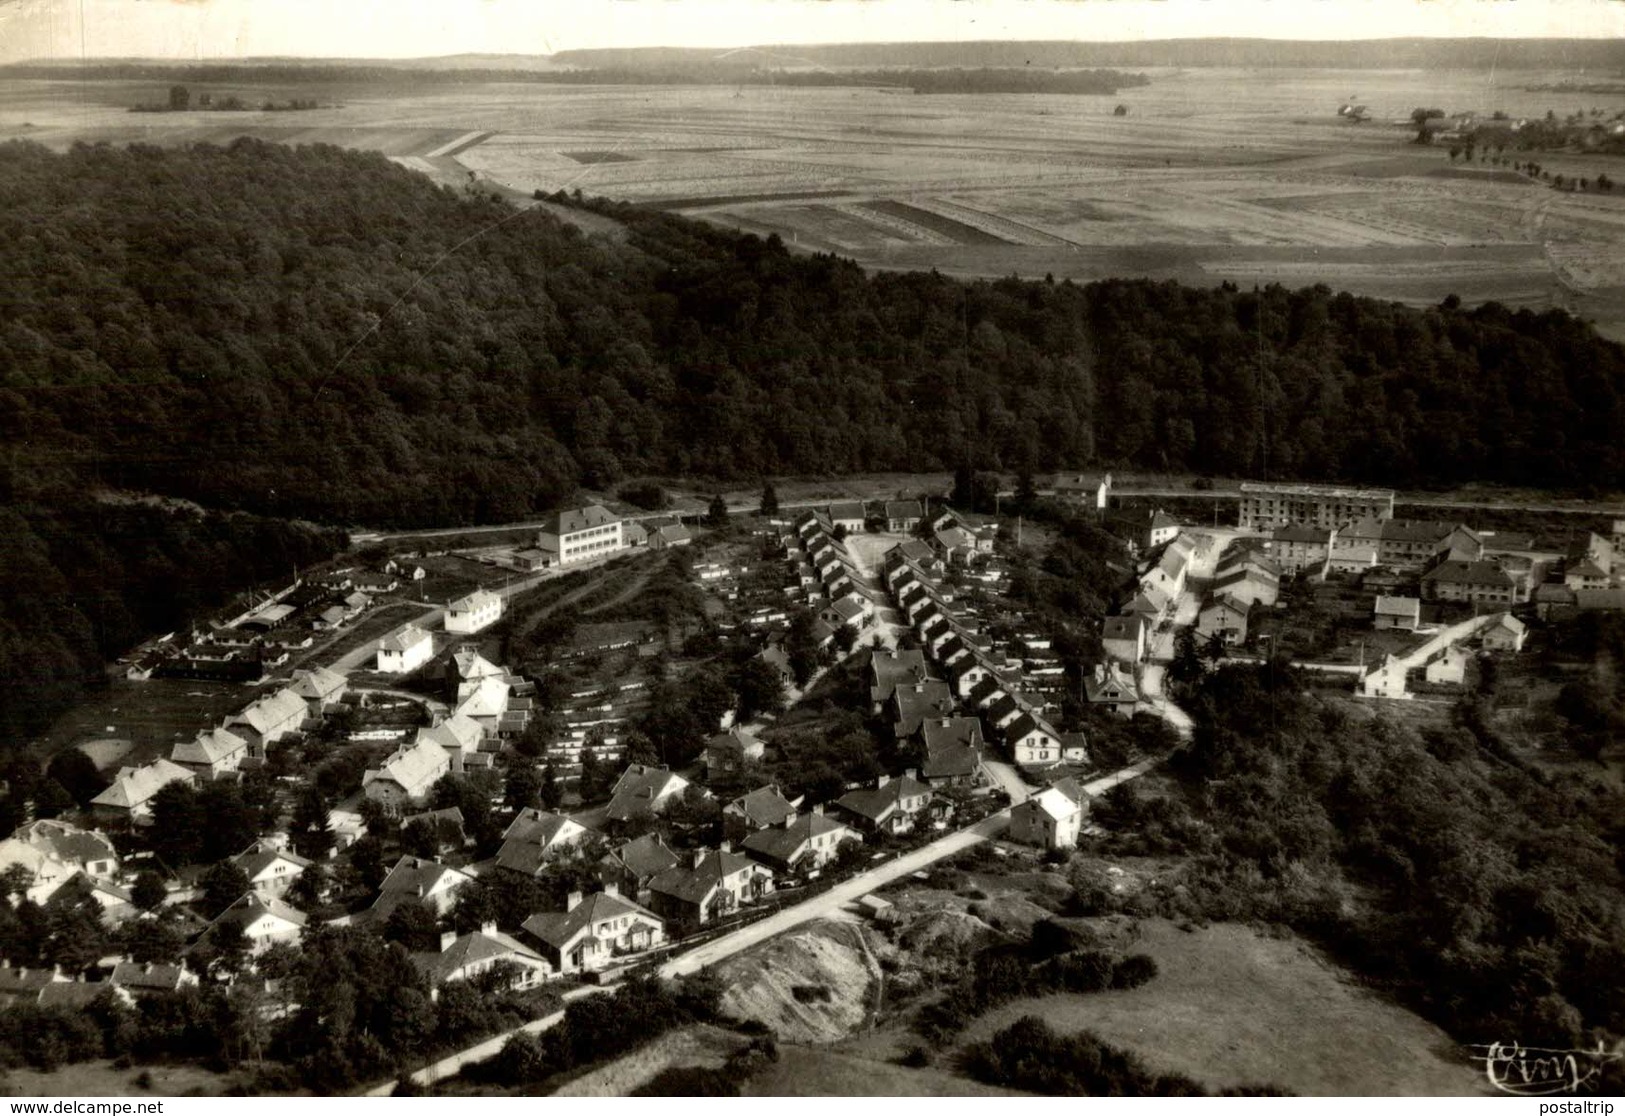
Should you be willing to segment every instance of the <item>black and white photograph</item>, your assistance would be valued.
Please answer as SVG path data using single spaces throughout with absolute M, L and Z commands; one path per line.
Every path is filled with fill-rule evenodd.
M 818 1098 L 1079 1098 L 1294 1105 L 1375 1096 L 1609 1116 L 1625 1089 L 1625 2 L 1575 0 L 0 0 L 0 1091 L 10 1112 L 201 1116 L 278 1098 L 412 1097 L 439 1112 L 500 1098 Z

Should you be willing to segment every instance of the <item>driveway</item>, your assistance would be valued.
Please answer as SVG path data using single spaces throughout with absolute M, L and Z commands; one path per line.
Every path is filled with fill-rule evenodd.
M 997 787 L 1008 794 L 1012 805 L 1018 805 L 1028 799 L 1032 793 L 1032 789 L 1014 766 L 1005 762 L 984 758 L 983 765 Z

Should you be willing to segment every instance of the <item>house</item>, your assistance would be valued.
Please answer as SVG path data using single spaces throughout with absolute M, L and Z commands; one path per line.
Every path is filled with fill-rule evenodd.
M 813 812 L 790 819 L 783 825 L 753 832 L 744 838 L 742 846 L 745 852 L 782 875 L 794 873 L 799 874 L 819 870 L 837 856 L 841 845 L 852 842 L 862 843 L 862 835 L 855 829 L 823 814 L 822 807 L 814 807 Z
M 1378 630 L 1387 629 L 1396 629 L 1408 631 L 1415 631 L 1419 625 L 1420 603 L 1418 599 L 1409 597 L 1378 595 L 1375 600 L 1373 615 L 1373 627 Z
M 435 783 L 451 771 L 451 756 L 444 747 L 421 734 L 411 746 L 404 746 L 391 755 L 380 768 L 367 770 L 364 774 L 362 789 L 365 796 L 394 810 L 421 805 L 427 798 Z
M 1150 570 L 1142 577 L 1140 582 L 1142 590 L 1156 589 L 1169 598 L 1175 598 L 1183 592 L 1188 568 L 1188 559 L 1180 552 L 1170 547 Z
M 1475 561 L 1482 557 L 1483 543 L 1477 535 L 1462 525 L 1449 522 L 1364 518 L 1342 529 L 1338 535 L 1345 544 L 1375 546 L 1380 564 L 1402 568 L 1417 568 L 1442 553 L 1460 560 Z
M 946 717 L 924 721 L 920 729 L 926 755 L 919 769 L 920 781 L 933 788 L 949 786 L 967 786 L 979 784 L 985 779 L 984 757 L 985 747 L 982 735 L 980 719 L 975 717 Z
M 527 572 L 533 572 L 551 567 L 558 561 L 555 553 L 535 548 L 526 548 L 515 551 L 512 557 L 513 564 L 517 569 Z
M 1119 508 L 1110 513 L 1106 521 L 1106 529 L 1126 543 L 1133 554 L 1153 550 L 1170 542 L 1179 534 L 1180 528 L 1177 520 L 1160 509 L 1137 509 Z
M 172 748 L 170 761 L 196 774 L 210 778 L 238 769 L 249 753 L 248 741 L 224 728 L 215 728 L 201 732 L 191 741 L 177 742 Z
M 970 562 L 981 552 L 977 544 L 977 537 L 962 527 L 955 526 L 936 532 L 932 537 L 932 544 L 940 554 L 943 561 L 962 564 Z
M 29 881 L 24 893 L 26 898 L 42 905 L 60 888 L 79 873 L 74 866 L 31 844 L 13 837 L 0 842 L 0 873 L 15 867 L 27 872 Z
M 830 505 L 828 512 L 831 533 L 843 529 L 847 534 L 864 531 L 867 517 L 865 505 L 861 502 L 845 502 Z
M 1399 658 L 1390 654 L 1386 656 L 1381 664 L 1375 665 L 1360 680 L 1360 694 L 1369 697 L 1400 698 L 1408 696 L 1406 686 L 1407 667 Z
M 795 817 L 800 799 L 793 802 L 784 797 L 775 784 L 753 790 L 731 802 L 723 809 L 724 824 L 731 836 L 782 824 Z
M 297 670 L 293 672 L 293 680 L 288 688 L 306 702 L 309 716 L 321 716 L 325 709 L 340 702 L 347 690 L 347 677 L 323 666 L 312 670 Z
M 1503 613 L 1480 631 L 1480 642 L 1485 651 L 1495 652 L 1514 653 L 1521 651 L 1527 636 L 1527 626 L 1520 620 L 1508 613 Z
M 276 944 L 297 942 L 307 921 L 307 915 L 277 898 L 247 892 L 210 923 L 203 936 L 209 937 L 225 926 L 233 926 L 240 930 L 251 954 L 258 956 Z
M 1084 679 L 1085 694 L 1089 704 L 1102 707 L 1125 717 L 1132 717 L 1139 700 L 1137 685 L 1131 672 L 1127 671 L 1116 661 L 1096 665 L 1093 672 Z
M 434 652 L 432 634 L 414 624 L 407 624 L 397 631 L 381 639 L 377 645 L 375 670 L 382 673 L 411 673 L 432 659 Z
M 1075 848 L 1088 808 L 1088 796 L 1073 778 L 1064 778 L 1013 808 L 1008 832 L 1011 840 L 1050 850 Z
M 884 506 L 884 515 L 887 522 L 887 530 L 892 533 L 911 533 L 917 528 L 924 514 L 918 500 L 887 501 Z
M 583 508 L 561 511 L 538 533 L 537 549 L 556 555 L 558 564 L 567 565 L 600 557 L 622 549 L 625 545 L 622 520 L 597 504 Z
M 916 649 L 891 652 L 876 649 L 871 655 L 870 668 L 871 677 L 870 698 L 874 712 L 879 713 L 899 684 L 924 682 L 929 676 L 923 651 Z
M 299 877 L 310 866 L 311 861 L 290 850 L 261 840 L 243 853 L 232 858 L 232 863 L 242 870 L 249 880 L 250 889 L 257 895 L 279 897 L 285 894 Z
M 1421 592 L 1423 600 L 1460 601 L 1504 605 L 1516 604 L 1521 598 L 1518 588 L 1511 577 L 1494 562 L 1444 559 L 1421 576 Z
M 681 858 L 666 845 L 658 834 L 647 834 L 619 846 L 603 856 L 598 863 L 598 878 L 605 887 L 615 886 L 620 893 L 637 896 L 640 902 L 654 877 L 681 864 Z
M 554 968 L 539 952 L 498 930 L 495 922 L 486 922 L 479 930 L 460 935 L 452 930 L 441 934 L 439 952 L 414 952 L 411 956 L 412 963 L 428 978 L 432 997 L 437 998 L 439 989 L 447 983 L 475 978 L 502 966 L 509 976 L 503 990 L 523 990 L 536 987 L 554 975 Z
M 45 988 L 53 984 L 74 983 L 62 971 L 60 965 L 45 968 L 13 967 L 6 965 L 0 968 L 0 1005 L 39 1004 Z
M 1115 661 L 1133 664 L 1143 661 L 1146 653 L 1147 639 L 1146 623 L 1141 616 L 1111 616 L 1104 619 L 1102 631 L 1102 646 L 1105 654 Z
M 128 820 L 141 825 L 151 821 L 149 800 L 163 787 L 172 782 L 181 781 L 192 782 L 196 777 L 193 772 L 168 760 L 161 758 L 143 766 L 121 768 L 112 784 L 91 800 L 90 805 L 94 812 Z
M 917 780 L 913 770 L 899 777 L 879 776 L 875 787 L 850 791 L 832 804 L 832 809 L 844 820 L 865 833 L 905 833 L 911 831 L 930 805 L 932 796 L 930 788 Z
M 773 873 L 768 867 L 732 850 L 726 841 L 720 850 L 695 852 L 691 863 L 677 865 L 654 877 L 649 884 L 651 910 L 670 922 L 688 928 L 702 926 L 756 901 L 773 890 Z
M 1226 645 L 1233 646 L 1243 644 L 1247 640 L 1249 618 L 1253 607 L 1250 601 L 1233 596 L 1226 592 L 1210 597 L 1200 610 L 1195 632 L 1204 637 L 1210 638 L 1215 634 L 1219 634 Z
M 309 713 L 306 700 L 290 687 L 257 700 L 226 721 L 224 727 L 247 742 L 252 754 L 262 756 L 272 744 L 299 731 Z
M 182 965 L 124 960 L 116 963 L 107 980 L 110 985 L 127 990 L 134 997 L 159 994 L 172 994 L 183 988 L 200 984 L 198 975 Z
M 649 533 L 642 523 L 635 520 L 624 520 L 622 524 L 622 535 L 623 547 L 632 548 L 647 546 L 649 542 Z
M 1227 571 L 1220 571 L 1209 589 L 1213 596 L 1224 595 L 1256 606 L 1273 607 L 1279 599 L 1279 576 L 1270 570 L 1251 563 L 1246 563 Z
M 371 917 L 380 921 L 388 918 L 395 908 L 405 903 L 420 903 L 430 908 L 441 919 L 451 913 L 460 890 L 476 878 L 467 872 L 432 859 L 403 855 L 391 869 L 380 887 L 380 892 L 371 909 Z
M 1109 472 L 1101 476 L 1074 474 L 1062 474 L 1055 477 L 1051 484 L 1051 488 L 1057 498 L 1099 510 L 1107 509 L 1113 479 Z
M 776 671 L 783 683 L 788 686 L 794 683 L 794 671 L 790 663 L 788 655 L 779 644 L 773 643 L 763 648 L 756 657 L 767 664 Z
M 641 953 L 661 945 L 665 939 L 665 923 L 651 911 L 619 895 L 613 884 L 605 890 L 584 898 L 579 892 L 570 894 L 566 911 L 539 913 L 525 920 L 521 927 L 539 944 L 539 951 L 561 976 L 605 968 L 618 957 Z
M 946 716 L 954 710 L 954 699 L 947 683 L 933 680 L 910 684 L 902 684 L 895 687 L 892 696 L 894 737 L 899 740 L 911 737 L 920 730 L 921 723 L 927 719 Z
M 338 630 L 350 616 L 343 605 L 333 605 L 320 612 L 318 616 L 311 620 L 311 625 L 315 630 L 322 631 Z
M 1365 544 L 1354 544 L 1346 545 L 1336 540 L 1328 556 L 1326 568 L 1328 573 L 1347 574 L 1359 574 L 1374 568 L 1378 563 L 1378 553 L 1376 547 Z
M 1022 712 L 1004 727 L 1005 747 L 1013 762 L 1020 767 L 1048 766 L 1063 761 L 1062 744 L 1059 733 L 1046 721 L 1030 713 Z
M 537 876 L 543 871 L 555 850 L 576 843 L 590 831 L 569 817 L 528 806 L 520 811 L 504 832 L 502 845 L 496 859 L 496 867 L 528 876 Z
M 687 780 L 665 768 L 639 764 L 629 766 L 616 783 L 606 813 L 606 820 L 613 823 L 624 823 L 654 813 L 660 813 L 673 801 L 678 800 L 689 785 Z
M 1322 528 L 1303 523 L 1290 523 L 1278 526 L 1272 534 L 1273 553 L 1283 572 L 1290 576 L 1303 571 L 1323 566 L 1327 560 L 1337 537 L 1336 528 Z
M 119 873 L 119 857 L 112 842 L 98 830 L 88 830 L 58 819 L 41 819 L 18 826 L 11 839 L 22 842 L 66 866 L 72 872 L 81 872 L 94 880 L 113 879 Z
M 380 594 L 394 592 L 400 584 L 398 576 L 389 572 L 360 572 L 351 576 L 351 587 L 369 594 Z
M 419 740 L 429 740 L 439 745 L 452 755 L 460 754 L 465 758 L 479 751 L 480 746 L 487 734 L 485 728 L 473 718 L 460 710 L 432 727 L 418 729 L 417 736 Z
M 128 991 L 105 982 L 76 980 L 61 980 L 44 984 L 40 989 L 36 1003 L 41 1007 L 78 1011 L 85 1010 L 105 995 L 110 997 L 123 1008 L 133 1008 L 135 999 Z
M 446 631 L 459 634 L 474 634 L 499 620 L 503 611 L 503 598 L 498 594 L 482 589 L 477 590 L 449 604 L 446 609 L 444 625 Z
M 1427 682 L 1431 684 L 1446 684 L 1461 685 L 1465 683 L 1467 665 L 1471 658 L 1470 652 L 1458 645 L 1452 645 L 1445 648 L 1444 652 L 1425 665 L 1424 675 Z
M 660 550 L 691 545 L 693 538 L 691 530 L 681 522 L 659 526 L 648 533 L 648 546 L 654 550 Z

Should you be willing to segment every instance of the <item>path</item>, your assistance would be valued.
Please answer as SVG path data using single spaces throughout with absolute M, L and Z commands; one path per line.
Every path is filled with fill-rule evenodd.
M 1028 785 L 1014 766 L 1006 762 L 984 758 L 983 764 L 984 768 L 992 778 L 996 786 L 1008 794 L 1012 805 L 1018 805 L 1027 800 L 1032 793 L 1032 788 Z
M 1501 612 L 1495 612 L 1466 620 L 1441 630 L 1427 641 L 1400 658 L 1400 662 L 1408 669 L 1421 667 L 1436 654 L 1449 646 L 1471 637 L 1480 628 L 1494 620 Z

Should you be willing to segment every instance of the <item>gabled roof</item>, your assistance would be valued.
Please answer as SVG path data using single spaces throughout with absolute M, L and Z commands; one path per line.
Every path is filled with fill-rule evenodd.
M 261 847 L 255 847 L 231 859 L 242 870 L 251 882 L 257 879 L 261 873 L 278 861 L 286 861 L 301 871 L 310 866 L 311 861 L 290 850 Z
M 668 769 L 635 764 L 628 767 L 616 784 L 606 814 L 607 819 L 615 821 L 627 821 L 651 812 L 657 802 L 682 791 L 689 783 Z
M 560 511 L 550 524 L 553 533 L 561 536 L 599 527 L 611 525 L 619 521 L 619 518 L 597 504 L 582 508 Z
M 1487 633 L 1496 629 L 1503 629 L 1515 635 L 1519 635 L 1527 631 L 1527 626 L 1522 621 L 1508 613 L 1502 613 L 1483 630 Z
M 954 704 L 952 694 L 947 683 L 938 681 L 928 681 L 919 683 L 898 685 L 894 691 L 893 696 L 897 709 L 898 734 L 905 736 L 912 734 L 919 726 L 920 722 L 927 717 L 944 715 L 952 710 Z
M 335 694 L 345 689 L 347 682 L 345 676 L 325 667 L 319 667 L 311 670 L 295 670 L 290 688 L 295 693 L 307 701 L 327 701 Z
M 967 716 L 926 719 L 921 726 L 923 742 L 928 754 L 943 748 L 954 747 L 979 747 L 983 745 L 981 718 Z
M 1416 619 L 1420 612 L 1420 601 L 1416 598 L 1397 596 L 1377 595 L 1374 607 L 1374 616 L 1395 616 Z
M 604 856 L 600 862 L 622 868 L 636 879 L 646 880 L 679 864 L 680 859 L 657 834 L 647 834 L 623 844 Z
M 1469 561 L 1450 559 L 1441 563 L 1422 576 L 1423 581 L 1439 583 L 1471 585 L 1483 585 L 1510 589 L 1513 585 L 1512 579 L 1495 563 L 1487 561 Z
M 260 916 L 267 914 L 301 928 L 308 922 L 305 913 L 277 898 L 263 896 L 253 892 L 245 894 L 224 911 L 210 924 L 211 928 L 224 924 L 232 923 L 245 928 Z
M 1008 725 L 1004 730 L 1007 743 L 1013 744 L 1035 732 L 1041 732 L 1058 738 L 1058 734 L 1052 729 L 1031 714 L 1023 713 Z
M 1025 804 L 1027 808 L 1040 812 L 1057 821 L 1066 820 L 1085 807 L 1087 797 L 1069 777 L 1033 795 Z
M 1108 701 L 1117 702 L 1134 702 L 1138 700 L 1138 689 L 1132 674 L 1122 670 L 1119 664 L 1112 662 L 1106 664 L 1099 674 L 1093 673 L 1086 675 L 1084 680 L 1087 699 L 1092 702 Z
M 983 761 L 982 749 L 963 743 L 943 745 L 928 753 L 920 767 L 920 774 L 925 780 L 967 777 L 975 773 Z
M 654 877 L 650 882 L 650 890 L 691 904 L 702 904 L 725 877 L 746 869 L 758 869 L 754 862 L 740 854 L 723 850 L 713 850 L 703 854 L 693 867 L 680 864 Z
M 1440 521 L 1427 521 L 1400 519 L 1382 520 L 1379 537 L 1384 541 L 1423 543 L 1431 543 L 1443 541 L 1457 528 L 1456 524 Z
M 378 650 L 395 653 L 403 653 L 432 638 L 428 631 L 413 624 L 408 624 L 399 630 L 390 634 L 379 641 Z
M 195 740 L 178 742 L 173 747 L 170 758 L 174 763 L 212 766 L 236 753 L 246 751 L 248 745 L 246 740 L 224 728 L 217 727 L 199 733 Z
M 1143 630 L 1143 620 L 1138 616 L 1109 616 L 1103 620 L 1102 638 L 1109 640 L 1125 640 L 1134 641 L 1139 638 Z
M 160 758 L 147 765 L 137 768 L 128 767 L 121 769 L 113 783 L 90 801 L 92 805 L 121 809 L 133 809 L 144 804 L 164 786 L 175 781 L 190 781 L 195 777 L 192 772 L 166 759 Z
M 404 855 L 393 866 L 380 887 L 380 895 L 373 908 L 397 905 L 401 902 L 432 894 L 447 884 L 454 889 L 472 881 L 474 877 L 466 872 L 436 860 Z
M 891 652 L 876 650 L 871 654 L 870 669 L 872 681 L 870 692 L 871 700 L 878 703 L 888 699 L 900 682 L 923 680 L 927 674 L 924 652 L 918 648 Z
M 227 722 L 227 727 L 243 723 L 259 733 L 275 729 L 291 721 L 302 721 L 307 713 L 306 700 L 291 688 L 283 688 L 273 694 L 255 701 Z
M 443 983 L 465 968 L 512 958 L 517 956 L 540 965 L 547 965 L 547 960 L 534 950 L 494 927 L 461 935 L 438 953 L 416 952 L 412 954 L 411 961 L 435 984 Z
M 475 646 L 465 646 L 458 649 L 452 656 L 452 661 L 460 679 L 465 680 L 475 680 L 486 677 L 503 677 L 506 672 L 500 667 L 486 659 Z
M 487 590 L 480 588 L 457 600 L 452 602 L 447 606 L 448 612 L 472 612 L 489 607 L 494 603 L 500 608 L 501 602 L 501 597 Z
M 429 728 L 420 728 L 417 733 L 418 740 L 428 739 L 449 751 L 467 752 L 476 750 L 484 735 L 484 729 L 470 716 L 460 710 L 440 724 Z
M 101 833 L 82 829 L 69 823 L 55 819 L 41 819 L 18 827 L 13 833 L 13 837 L 66 863 L 81 865 L 95 861 L 117 859 L 117 853 L 111 841 Z
M 370 770 L 364 774 L 363 787 L 380 779 L 396 782 L 409 796 L 417 797 L 428 791 L 433 782 L 445 774 L 449 764 L 448 751 L 431 739 L 420 737 L 413 745 L 401 748 L 390 757 L 380 769 Z
M 1235 613 L 1245 618 L 1249 615 L 1253 602 L 1239 598 L 1227 592 L 1221 591 L 1209 597 L 1202 607 L 1200 613 L 1205 614 L 1217 609 Z
M 885 508 L 885 516 L 889 519 L 920 518 L 924 513 L 918 500 L 886 501 Z
M 181 965 L 154 963 L 140 963 L 132 961 L 122 961 L 115 965 L 107 983 L 121 987 L 150 991 L 173 991 L 190 982 L 187 971 Z
M 1272 537 L 1278 542 L 1311 543 L 1325 545 L 1331 537 L 1331 530 L 1302 523 L 1290 523 L 1277 528 Z
M 503 834 L 504 841 L 522 841 L 548 847 L 562 840 L 566 841 L 587 830 L 567 816 L 527 806 L 518 813 Z
M 768 786 L 753 790 L 729 803 L 726 810 L 743 818 L 754 827 L 767 827 L 781 824 L 795 813 L 796 807 L 784 797 L 777 786 Z
M 533 915 L 525 920 L 521 927 L 557 950 L 565 948 L 577 934 L 595 922 L 625 915 L 639 915 L 660 926 L 664 925 L 663 920 L 638 904 L 618 895 L 613 896 L 603 892 L 596 892 L 584 898 L 573 910 L 562 912 L 544 912 Z
M 930 789 L 911 776 L 905 775 L 887 781 L 884 785 L 874 788 L 865 788 L 848 792 L 836 801 L 836 805 L 848 811 L 873 820 L 881 820 L 898 806 L 901 799 L 931 794 Z
M 665 543 L 674 543 L 692 539 L 693 535 L 689 528 L 682 523 L 661 526 L 653 533 L 654 537 Z
M 850 827 L 821 814 L 804 814 L 785 826 L 759 830 L 748 835 L 742 842 L 743 848 L 779 863 L 788 863 L 803 846 L 814 837 L 842 831 L 855 838 L 859 835 Z
M 843 502 L 830 505 L 828 514 L 830 521 L 860 519 L 866 518 L 866 509 L 863 502 Z

